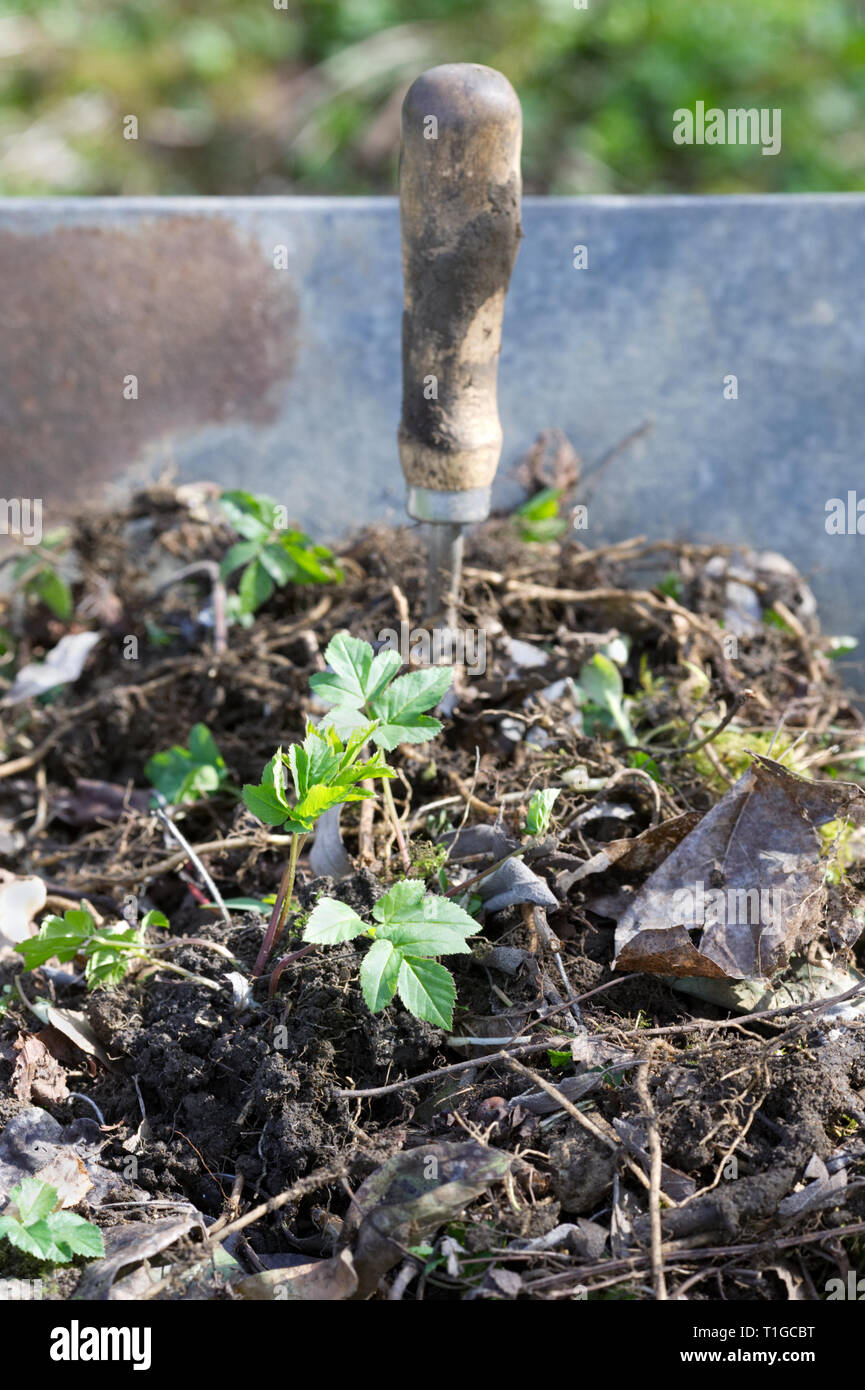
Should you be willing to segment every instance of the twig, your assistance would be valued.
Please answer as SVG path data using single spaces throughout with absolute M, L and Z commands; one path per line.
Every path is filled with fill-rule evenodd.
M 650 1174 L 649 1201 L 651 1236 L 651 1262 L 653 1282 L 656 1301 L 667 1301 L 667 1294 L 663 1262 L 662 1235 L 660 1203 L 662 1168 L 662 1154 L 657 1117 L 648 1087 L 648 1075 L 651 1057 L 638 1067 L 636 1077 L 636 1087 L 648 1124 L 648 1143 L 650 1158 Z
M 396 1093 L 402 1090 L 447 1076 L 456 1075 L 475 1067 L 484 1066 L 508 1056 L 528 1056 L 548 1050 L 559 1038 L 553 1036 L 542 1042 L 517 1046 L 510 1052 L 497 1051 L 410 1077 L 401 1081 L 373 1088 L 359 1089 L 334 1089 L 333 1095 L 340 1098 L 373 1098 Z M 591 997 L 632 979 L 635 975 L 629 974 L 607 982 L 577 997 L 575 1001 L 565 1002 L 548 1009 L 535 1022 L 545 1022 L 548 1018 L 569 1008 L 571 1002 L 582 1003 Z
M 185 850 L 190 861 L 195 867 L 217 906 L 225 923 L 231 927 L 231 917 L 219 891 L 213 879 L 194 848 L 189 843 L 174 822 L 164 805 L 160 805 L 155 808 L 155 813 L 170 834 L 181 846 Z M 158 794 L 160 801 L 164 802 L 165 798 Z
M 622 1031 L 622 1037 L 636 1036 L 641 1038 L 665 1036 L 694 1031 L 704 1031 L 729 1027 L 741 1028 L 745 1024 L 812 1009 L 820 1011 L 860 995 L 865 989 L 865 979 L 844 993 L 821 1000 L 814 1000 L 746 1014 L 734 1019 L 718 1020 L 695 1020 L 689 1023 L 650 1029 L 631 1029 Z

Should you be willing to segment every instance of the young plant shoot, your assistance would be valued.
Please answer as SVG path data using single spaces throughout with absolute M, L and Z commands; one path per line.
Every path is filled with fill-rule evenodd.
M 397 993 L 405 1006 L 414 1016 L 444 1028 L 451 1028 L 456 992 L 453 978 L 448 969 L 436 961 L 437 956 L 471 952 L 466 938 L 479 931 L 481 925 L 457 904 L 438 895 L 426 894 L 421 880 L 401 880 L 395 884 L 372 908 L 373 925 L 364 922 L 350 906 L 335 899 L 323 899 L 314 909 L 302 934 L 305 942 L 317 945 L 334 945 L 365 935 L 373 941 L 360 967 L 360 982 L 365 1001 L 373 1014 L 382 1011 Z
M 98 1226 L 71 1211 L 62 1209 L 57 1189 L 36 1177 L 27 1177 L 9 1190 L 9 1200 L 0 1218 L 0 1239 L 4 1238 L 24 1253 L 54 1265 L 70 1263 L 75 1257 L 98 1258 L 105 1254 L 102 1235 Z
M 285 752 L 280 748 L 264 769 L 261 784 L 243 786 L 243 800 L 250 811 L 265 825 L 282 828 L 292 836 L 289 859 L 284 871 L 265 937 L 253 972 L 260 976 L 282 932 L 290 907 L 298 858 L 307 834 L 312 831 L 319 816 L 332 807 L 374 796 L 373 790 L 360 785 L 365 779 L 387 779 L 394 775 L 380 751 L 364 762 L 359 761 L 364 744 L 373 736 L 377 724 L 373 721 L 360 723 L 344 742 L 335 728 L 308 725 L 303 742 L 291 745 Z M 287 793 L 287 771 L 291 774 L 295 802 L 289 802 Z
M 391 751 L 402 743 L 423 743 L 435 737 L 442 729 L 441 722 L 427 713 L 439 703 L 452 682 L 452 668 L 437 666 L 418 669 L 396 678 L 403 661 L 397 650 L 386 649 L 375 655 L 370 644 L 341 631 L 332 638 L 324 654 L 331 670 L 311 677 L 311 688 L 320 700 L 332 706 L 322 723 L 334 728 L 344 737 L 371 721 L 375 721 L 370 737 L 380 748 Z M 410 870 L 410 859 L 389 785 L 385 782 L 383 788 L 385 800 L 405 870 Z
M 242 538 L 229 549 L 221 564 L 221 575 L 224 581 L 237 569 L 242 569 L 238 593 L 229 600 L 229 616 L 248 627 L 256 610 L 272 596 L 276 588 L 289 584 L 322 584 L 341 581 L 342 575 L 333 554 L 327 547 L 315 544 L 304 532 L 288 527 L 285 509 L 270 498 L 239 490 L 222 492 L 220 506 L 235 530 Z
M 90 912 L 82 908 L 67 910 L 62 917 L 51 915 L 43 920 L 37 934 L 17 943 L 14 949 L 23 957 L 25 971 L 35 970 L 53 959 L 66 963 L 82 960 L 87 988 L 113 988 L 120 984 L 136 961 L 148 963 L 150 973 L 157 969 L 170 971 L 212 990 L 219 990 L 219 984 L 162 958 L 157 953 L 162 947 L 147 942 L 146 935 L 150 927 L 169 927 L 168 919 L 160 912 L 154 910 L 147 913 L 136 927 L 125 922 L 97 926 Z M 186 944 L 183 938 L 173 938 L 164 945 L 172 947 Z

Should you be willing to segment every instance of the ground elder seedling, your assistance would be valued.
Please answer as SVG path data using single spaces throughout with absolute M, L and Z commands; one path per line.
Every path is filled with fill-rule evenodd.
M 113 988 L 120 984 L 135 962 L 146 962 L 153 968 L 168 970 L 212 989 L 219 989 L 218 985 L 156 955 L 146 939 L 148 928 L 169 926 L 168 919 L 159 911 L 149 911 L 137 927 L 124 922 L 98 926 L 90 912 L 83 908 L 66 910 L 62 918 L 53 914 L 44 919 L 37 934 L 16 944 L 15 949 L 23 958 L 25 971 L 36 970 L 53 959 L 66 963 L 82 960 L 86 983 L 89 988 Z M 178 937 L 172 944 L 183 944 Z
M 190 732 L 188 746 L 175 745 L 171 748 L 153 755 L 146 764 L 145 773 L 159 794 L 171 805 L 179 805 L 204 798 L 219 788 L 228 779 L 228 770 L 210 731 L 204 723 L 196 723 Z
M 366 799 L 375 795 L 372 790 L 361 785 L 364 780 L 394 776 L 380 751 L 361 762 L 363 748 L 374 732 L 377 724 L 373 721 L 355 729 L 344 743 L 335 728 L 320 728 L 308 723 L 305 739 L 284 751 L 280 748 L 264 769 L 260 784 L 243 786 L 242 796 L 247 807 L 263 824 L 284 829 L 292 836 L 290 855 L 279 889 L 266 935 L 255 966 L 255 975 L 261 974 L 284 926 L 290 907 L 298 857 L 305 839 L 323 812 L 345 803 Z M 287 776 L 290 772 L 295 801 L 288 800 Z
M 11 1189 L 8 1203 L 0 1217 L 0 1235 L 23 1252 L 54 1265 L 69 1263 L 75 1257 L 98 1258 L 105 1254 L 101 1231 L 97 1226 L 71 1211 L 60 1209 L 60 1197 L 55 1187 L 30 1176 Z
M 265 496 L 257 496 L 242 490 L 222 492 L 220 506 L 230 522 L 242 539 L 231 547 L 221 563 L 221 576 L 224 581 L 237 570 L 242 570 L 237 594 L 229 598 L 229 616 L 248 627 L 255 612 L 271 597 L 275 590 L 288 584 L 322 584 L 341 581 L 342 575 L 331 549 L 315 543 L 301 530 L 288 527 L 283 506 Z
M 479 924 L 457 904 L 438 895 L 426 894 L 421 880 L 400 880 L 372 907 L 373 925 L 364 922 L 352 908 L 337 899 L 323 899 L 314 909 L 303 932 L 303 941 L 318 945 L 333 945 L 365 935 L 373 940 L 360 969 L 360 982 L 365 1001 L 373 1014 L 382 1011 L 396 995 L 414 1016 L 444 1028 L 451 1028 L 456 992 L 452 974 L 434 958 L 441 955 L 470 953 L 466 938 L 481 930 Z
M 441 722 L 428 713 L 442 699 L 452 682 L 452 668 L 436 666 L 417 669 L 397 678 L 402 662 L 400 654 L 391 648 L 375 654 L 370 644 L 343 631 L 333 637 L 324 654 L 331 671 L 312 676 L 309 684 L 319 700 L 332 706 L 322 722 L 335 728 L 344 736 L 371 720 L 376 722 L 370 737 L 381 748 L 391 751 L 402 743 L 420 744 L 436 737 L 442 728 Z M 385 783 L 383 788 L 386 805 L 406 872 L 410 870 L 411 860 L 403 835 L 390 787 Z

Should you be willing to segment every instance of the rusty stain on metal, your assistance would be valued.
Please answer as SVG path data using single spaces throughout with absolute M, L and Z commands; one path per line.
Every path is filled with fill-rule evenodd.
M 276 420 L 294 367 L 298 324 L 297 296 L 290 271 L 274 269 L 266 253 L 224 217 L 188 216 L 138 221 L 132 230 L 100 226 L 65 227 L 38 235 L 0 234 L 0 285 L 2 289 L 2 328 L 0 332 L 0 478 L 4 495 L 42 496 L 52 508 L 88 500 L 133 469 L 143 450 L 169 434 L 237 420 L 262 425 Z M 137 376 L 138 399 L 124 399 L 124 377 Z

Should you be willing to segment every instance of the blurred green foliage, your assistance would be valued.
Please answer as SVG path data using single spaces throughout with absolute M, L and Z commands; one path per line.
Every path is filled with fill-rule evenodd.
M 408 83 L 424 68 L 441 61 L 481 61 L 505 71 L 522 98 L 525 120 L 525 190 L 549 194 L 848 190 L 865 188 L 865 3 L 861 0 L 588 0 L 584 11 L 567 0 L 211 0 L 206 6 L 189 0 L 4 0 L 0 23 L 0 192 L 9 194 L 380 193 L 395 189 L 400 103 Z M 756 146 L 674 146 L 673 111 L 700 99 L 708 106 L 782 108 L 783 149 L 769 158 Z M 123 120 L 131 114 L 139 120 L 139 139 L 123 139 Z

